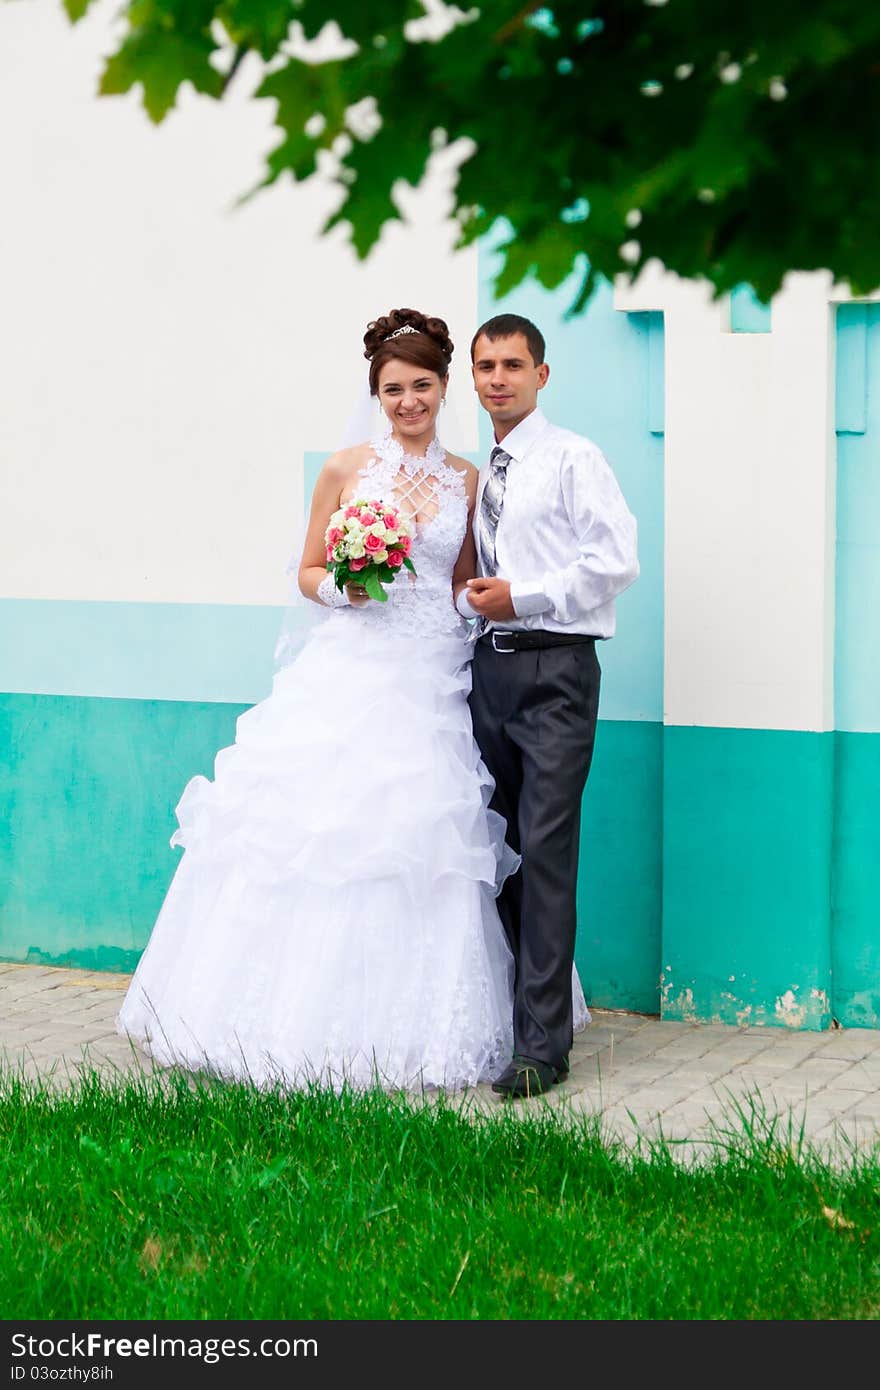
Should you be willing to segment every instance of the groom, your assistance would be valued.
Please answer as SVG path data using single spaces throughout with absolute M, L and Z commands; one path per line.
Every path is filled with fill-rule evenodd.
M 599 700 L 600 669 L 594 644 L 615 634 L 615 598 L 637 578 L 636 527 L 607 461 L 595 443 L 548 421 L 536 404 L 549 376 L 543 335 L 528 319 L 505 313 L 481 325 L 471 347 L 475 389 L 494 426 L 495 446 L 479 484 L 474 525 L 479 573 L 458 596 L 459 611 L 478 620 L 471 703 L 476 739 L 496 786 L 492 805 L 507 821 L 508 842 L 522 857 L 521 871 L 507 879 L 498 904 L 515 960 L 514 1057 L 492 1089 L 510 1098 L 540 1094 L 567 1075 L 573 1025 L 572 990 L 581 798 L 591 762 Z

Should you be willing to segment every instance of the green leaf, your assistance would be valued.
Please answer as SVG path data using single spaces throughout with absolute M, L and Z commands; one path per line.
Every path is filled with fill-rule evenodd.
M 219 7 L 220 18 L 234 43 L 255 50 L 267 61 L 271 60 L 287 36 L 291 24 L 298 16 L 298 7 L 295 0 L 226 0 L 225 4 Z
M 65 10 L 71 23 L 76 23 L 83 18 L 93 1 L 94 0 L 63 0 Z
M 415 568 L 411 560 L 406 556 L 403 561 L 403 565 L 415 576 L 416 572 Z
M 185 33 L 155 29 L 133 33 L 107 62 L 100 83 L 100 92 L 104 95 L 121 95 L 139 83 L 143 86 L 144 106 L 151 120 L 159 124 L 174 105 L 179 87 L 188 81 L 200 92 L 217 98 L 222 91 L 223 76 L 210 65 L 209 58 L 216 46 L 208 33 Z
M 369 596 L 376 601 L 383 602 L 387 602 L 387 595 L 381 583 L 375 567 L 371 567 L 365 572 L 366 576 L 364 581 L 366 590 Z

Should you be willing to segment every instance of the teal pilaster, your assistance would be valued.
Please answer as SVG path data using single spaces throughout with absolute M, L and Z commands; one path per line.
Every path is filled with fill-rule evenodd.
M 664 791 L 663 920 L 661 1010 L 664 1017 L 821 1030 L 831 1023 L 831 840 L 834 776 L 834 734 L 667 726 L 664 732 Z

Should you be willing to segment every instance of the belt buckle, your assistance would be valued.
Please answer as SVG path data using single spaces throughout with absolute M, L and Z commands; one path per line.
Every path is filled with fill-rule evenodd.
M 511 654 L 515 652 L 515 645 L 503 646 L 499 646 L 497 640 L 499 637 L 503 638 L 512 638 L 513 634 L 508 632 L 500 631 L 493 629 L 491 635 L 491 643 L 493 650 L 501 654 Z

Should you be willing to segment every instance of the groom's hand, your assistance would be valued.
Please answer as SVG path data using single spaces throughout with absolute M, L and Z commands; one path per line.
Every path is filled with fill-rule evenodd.
M 508 620 L 516 616 L 510 593 L 510 582 L 496 577 L 490 578 L 475 578 L 467 581 L 467 594 L 471 605 L 479 615 L 494 621 Z

